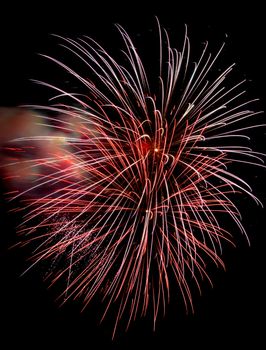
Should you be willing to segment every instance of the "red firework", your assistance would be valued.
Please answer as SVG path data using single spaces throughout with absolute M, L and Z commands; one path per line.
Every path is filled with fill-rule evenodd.
M 168 33 L 159 26 L 159 45 L 158 84 L 155 91 L 151 88 L 144 66 L 130 38 L 123 28 L 117 26 L 124 42 L 123 60 L 119 64 L 105 49 L 92 39 L 85 37 L 77 39 L 62 38 L 64 47 L 76 56 L 88 68 L 90 79 L 56 59 L 46 56 L 73 76 L 86 90 L 85 95 L 70 92 L 43 82 L 38 82 L 55 90 L 54 104 L 49 106 L 33 106 L 39 110 L 45 110 L 56 117 L 46 117 L 49 127 L 53 127 L 61 134 L 21 138 L 19 142 L 59 142 L 62 146 L 50 149 L 45 156 L 27 161 L 30 168 L 40 167 L 39 175 L 30 188 L 17 196 L 34 193 L 34 197 L 26 197 L 25 214 L 19 231 L 25 234 L 26 241 L 33 241 L 35 245 L 33 266 L 46 259 L 55 261 L 49 275 L 53 283 L 59 279 L 65 279 L 64 300 L 74 297 L 83 297 L 85 307 L 97 293 L 102 293 L 106 302 L 104 316 L 112 304 L 117 304 L 117 315 L 114 330 L 124 314 L 128 314 L 128 324 L 139 315 L 146 314 L 148 307 L 152 305 L 155 323 L 160 309 L 164 310 L 172 289 L 173 279 L 187 309 L 193 309 L 190 285 L 193 280 L 200 290 L 200 279 L 210 279 L 206 271 L 206 264 L 212 261 L 218 266 L 224 266 L 220 257 L 222 241 L 232 242 L 232 236 L 222 224 L 221 219 L 228 218 L 246 235 L 240 220 L 240 214 L 232 199 L 235 192 L 245 193 L 259 203 L 246 182 L 228 170 L 228 164 L 233 162 L 260 165 L 262 155 L 251 150 L 244 142 L 249 138 L 244 134 L 247 129 L 260 126 L 245 122 L 260 113 L 249 110 L 247 106 L 253 101 L 242 101 L 242 81 L 228 88 L 227 77 L 233 69 L 233 65 L 215 75 L 213 69 L 223 47 L 214 55 L 209 54 L 207 42 L 196 62 L 191 62 L 189 40 L 186 33 L 180 52 L 171 47 Z

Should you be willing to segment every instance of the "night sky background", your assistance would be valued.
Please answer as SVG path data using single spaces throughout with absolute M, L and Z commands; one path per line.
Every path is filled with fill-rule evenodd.
M 9 207 L 1 194 L 0 277 L 0 349 L 27 348 L 67 349 L 132 348 L 192 349 L 240 348 L 245 345 L 253 349 L 263 348 L 265 344 L 265 269 L 265 223 L 266 211 L 243 197 L 239 203 L 244 225 L 250 238 L 251 248 L 241 235 L 236 232 L 237 249 L 226 247 L 223 257 L 227 268 L 226 273 L 211 266 L 209 272 L 215 285 L 213 289 L 205 282 L 202 286 L 202 297 L 195 290 L 194 297 L 195 314 L 186 315 L 181 301 L 173 296 L 165 317 L 158 320 L 157 331 L 153 333 L 151 317 L 135 322 L 127 332 L 118 334 L 115 340 L 111 341 L 112 323 L 108 320 L 99 326 L 100 312 L 99 301 L 95 301 L 85 312 L 81 313 L 81 302 L 69 303 L 60 308 L 55 300 L 57 289 L 47 289 L 47 284 L 42 282 L 42 275 L 37 268 L 22 277 L 20 275 L 26 267 L 27 250 L 8 249 L 16 240 L 15 226 L 17 218 L 8 212 Z M 163 26 L 169 29 L 171 36 L 182 38 L 185 22 L 187 26 L 192 46 L 197 46 L 199 42 L 209 40 L 214 47 L 218 47 L 227 34 L 226 60 L 237 63 L 237 71 L 249 81 L 247 85 L 250 96 L 261 98 L 256 109 L 264 109 L 265 95 L 265 22 L 263 6 L 255 1 L 233 8 L 230 2 L 213 2 L 209 5 L 177 1 L 162 1 L 160 5 L 150 4 L 148 9 L 133 1 L 118 5 L 112 2 L 96 4 L 85 0 L 81 5 L 75 1 L 67 5 L 56 6 L 45 2 L 35 3 L 30 7 L 5 6 L 1 10 L 0 33 L 0 81 L 1 85 L 0 106 L 8 106 L 47 101 L 48 92 L 30 82 L 31 78 L 53 80 L 57 79 L 53 70 L 37 53 L 45 53 L 52 55 L 58 41 L 49 34 L 57 34 L 74 37 L 84 34 L 91 36 L 115 52 L 121 48 L 121 42 L 114 26 L 115 22 L 121 24 L 136 41 L 138 47 L 143 35 L 152 29 L 156 36 L 156 23 L 153 16 L 158 16 Z M 252 185 L 255 194 L 266 204 L 266 171 L 250 168 L 245 173 L 245 179 Z M 257 150 L 266 151 L 266 129 L 255 132 L 251 143 Z M 6 184 L 1 183 L 2 193 Z

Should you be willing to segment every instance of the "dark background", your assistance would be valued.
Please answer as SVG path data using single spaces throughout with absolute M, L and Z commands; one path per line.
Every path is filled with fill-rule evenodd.
M 60 309 L 55 301 L 55 290 L 48 290 L 37 269 L 20 278 L 20 274 L 26 266 L 25 259 L 26 252 L 7 249 L 16 241 L 14 215 L 8 214 L 8 204 L 2 200 L 1 206 L 0 287 L 0 333 L 1 349 L 22 348 L 59 348 L 91 349 L 98 348 L 126 349 L 130 347 L 139 348 L 146 346 L 150 348 L 191 349 L 240 348 L 245 345 L 253 349 L 262 348 L 265 343 L 263 336 L 265 311 L 265 288 L 263 284 L 265 276 L 265 210 L 244 199 L 239 203 L 244 223 L 251 241 L 251 248 L 243 237 L 237 236 L 238 245 L 237 249 L 226 248 L 223 258 L 227 267 L 226 273 L 215 269 L 209 269 L 214 285 L 214 289 L 203 282 L 203 293 L 201 297 L 195 293 L 195 314 L 186 315 L 182 307 L 177 305 L 173 296 L 167 315 L 159 320 L 156 332 L 153 332 L 151 321 L 148 317 L 133 324 L 127 333 L 120 333 L 114 341 L 110 341 L 112 325 L 109 321 L 98 326 L 100 306 L 95 302 L 84 313 L 80 313 L 80 303 L 67 304 Z M 231 62 L 236 62 L 238 70 L 250 81 L 248 87 L 251 95 L 261 98 L 259 108 L 264 109 L 265 73 L 265 24 L 262 6 L 253 1 L 246 5 L 232 7 L 232 3 L 212 2 L 213 5 L 163 1 L 160 5 L 149 4 L 146 10 L 136 2 L 124 2 L 119 6 L 112 2 L 98 4 L 85 1 L 81 4 L 75 1 L 60 7 L 54 3 L 36 3 L 29 6 L 7 6 L 1 10 L 0 33 L 1 54 L 0 59 L 0 81 L 1 85 L 0 106 L 11 106 L 38 101 L 45 102 L 46 95 L 42 90 L 34 85 L 29 79 L 47 77 L 47 81 L 56 78 L 36 53 L 47 53 L 52 55 L 57 41 L 49 35 L 53 33 L 73 37 L 77 35 L 86 34 L 99 40 L 103 45 L 115 50 L 121 46 L 113 24 L 120 23 L 139 43 L 144 32 L 155 28 L 154 14 L 158 16 L 162 24 L 179 37 L 185 22 L 188 26 L 192 44 L 206 40 L 218 45 L 228 35 L 225 56 Z M 265 172 L 253 168 L 251 173 L 245 172 L 245 177 L 252 185 L 255 193 L 266 205 Z M 251 142 L 255 147 L 265 152 L 265 131 L 259 131 Z

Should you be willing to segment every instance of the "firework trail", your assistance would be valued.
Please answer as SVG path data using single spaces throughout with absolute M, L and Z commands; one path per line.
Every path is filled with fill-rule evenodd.
M 240 163 L 263 166 L 262 154 L 253 151 L 246 144 L 248 137 L 245 132 L 255 127 L 254 118 L 261 112 L 254 112 L 247 107 L 256 100 L 243 100 L 242 80 L 228 88 L 227 79 L 233 68 L 233 64 L 221 72 L 214 73 L 214 68 L 223 46 L 213 56 L 209 51 L 207 42 L 196 61 L 192 62 L 190 56 L 190 43 L 186 32 L 180 51 L 172 47 L 167 33 L 158 23 L 159 45 L 158 70 L 153 74 L 158 83 L 156 87 L 151 86 L 143 64 L 129 36 L 121 26 L 117 26 L 124 43 L 123 58 L 118 62 L 98 43 L 87 37 L 77 39 L 61 38 L 64 48 L 80 60 L 89 73 L 87 77 L 58 60 L 48 56 L 44 56 L 62 67 L 85 88 L 85 94 L 68 91 L 44 82 L 39 83 L 55 91 L 51 105 L 33 107 L 49 114 L 46 123 L 59 134 L 24 138 L 17 140 L 26 144 L 33 141 L 53 142 L 60 140 L 61 146 L 49 151 L 46 156 L 28 161 L 29 168 L 41 167 L 42 171 L 29 189 L 16 194 L 15 199 L 32 192 L 36 195 L 24 200 L 24 215 L 20 230 L 28 242 L 33 242 L 35 246 L 32 266 L 44 260 L 55 261 L 48 277 L 54 282 L 64 279 L 67 283 L 62 298 L 82 297 L 86 306 L 96 294 L 102 293 L 106 306 L 103 317 L 113 304 L 117 305 L 117 315 L 114 330 L 124 314 L 128 316 L 127 325 L 138 316 L 146 314 L 148 308 L 152 308 L 155 322 L 160 311 L 164 312 L 175 279 L 177 289 L 187 309 L 193 309 L 190 285 L 194 282 L 200 290 L 201 279 L 210 280 L 205 267 L 211 261 L 218 266 L 224 266 L 221 257 L 223 240 L 232 243 L 232 236 L 223 223 L 226 219 L 234 223 L 245 236 L 239 211 L 233 201 L 234 193 L 244 193 L 259 203 L 244 180 L 229 171 L 228 164 Z

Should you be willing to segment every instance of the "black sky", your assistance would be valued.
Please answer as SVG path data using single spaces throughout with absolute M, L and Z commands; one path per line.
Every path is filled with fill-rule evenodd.
M 7 249 L 16 239 L 13 217 L 7 213 L 6 203 L 1 204 L 2 217 L 1 228 L 0 265 L 1 282 L 0 303 L 0 340 L 2 349 L 25 348 L 38 348 L 42 344 L 48 349 L 84 349 L 107 348 L 114 349 L 141 348 L 145 345 L 150 348 L 177 349 L 195 349 L 240 348 L 247 344 L 253 349 L 260 348 L 259 344 L 265 344 L 263 337 L 263 320 L 265 312 L 265 289 L 262 285 L 265 277 L 265 211 L 249 202 L 244 201 L 240 204 L 243 215 L 243 221 L 251 240 L 251 248 L 240 236 L 238 249 L 228 249 L 224 257 L 228 272 L 211 270 L 214 284 L 214 289 L 205 284 L 202 297 L 195 295 L 195 314 L 186 316 L 182 307 L 175 306 L 174 297 L 165 319 L 159 320 L 156 333 L 152 332 L 152 325 L 149 319 L 136 322 L 126 334 L 121 334 L 113 343 L 110 339 L 111 327 L 108 322 L 98 327 L 98 306 L 95 302 L 88 311 L 80 314 L 80 304 L 69 304 L 60 309 L 54 299 L 56 293 L 52 290 L 47 290 L 37 270 L 22 277 L 18 277 L 25 266 L 25 253 Z M 137 2 L 125 2 L 120 6 L 112 2 L 98 4 L 85 1 L 81 4 L 74 1 L 67 5 L 56 6 L 45 2 L 34 4 L 30 7 L 9 6 L 1 10 L 0 33 L 1 52 L 0 61 L 0 78 L 1 83 L 0 106 L 13 106 L 41 99 L 38 90 L 29 79 L 43 77 L 45 72 L 50 79 L 51 75 L 46 69 L 41 58 L 36 53 L 48 53 L 53 55 L 53 50 L 56 46 L 56 40 L 49 35 L 53 33 L 73 37 L 84 34 L 94 37 L 111 48 L 117 49 L 119 45 L 113 24 L 120 23 L 131 34 L 136 35 L 137 41 L 145 31 L 155 28 L 154 15 L 158 16 L 162 24 L 176 35 L 184 28 L 184 24 L 188 25 L 192 43 L 197 45 L 197 41 L 222 42 L 226 33 L 228 44 L 225 58 L 237 63 L 237 67 L 249 81 L 251 94 L 261 99 L 260 108 L 264 108 L 265 96 L 265 23 L 262 6 L 255 2 L 233 7 L 231 3 L 215 2 L 211 5 L 177 1 L 163 1 L 158 5 L 150 5 L 146 10 Z M 266 205 L 265 172 L 254 169 L 245 175 L 253 186 L 255 192 Z M 252 141 L 258 148 L 266 150 L 265 137 L 261 131 Z

